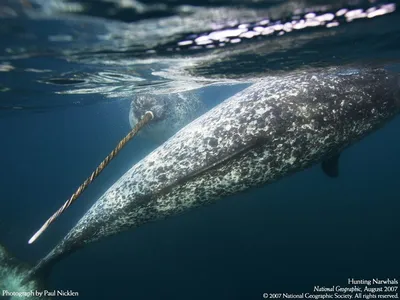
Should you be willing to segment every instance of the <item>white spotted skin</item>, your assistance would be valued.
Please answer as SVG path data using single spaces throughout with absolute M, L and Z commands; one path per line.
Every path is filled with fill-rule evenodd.
M 341 151 L 348 146 L 384 124 L 399 112 L 399 78 L 382 70 L 358 69 L 351 72 L 333 69 L 295 73 L 278 77 L 265 78 L 220 104 L 185 127 L 129 170 L 100 198 L 67 235 L 37 266 L 37 270 L 50 265 L 80 247 L 103 238 L 146 223 L 181 213 L 195 207 L 211 203 L 226 196 L 275 181 L 291 173 L 299 171 Z

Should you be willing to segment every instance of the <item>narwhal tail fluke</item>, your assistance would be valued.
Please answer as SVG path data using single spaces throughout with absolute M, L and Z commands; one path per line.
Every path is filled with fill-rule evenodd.
M 0 298 L 11 299 L 13 300 L 18 299 L 51 299 L 44 294 L 45 289 L 44 284 L 44 279 L 38 276 L 30 276 L 31 270 L 29 265 L 19 261 L 14 257 L 0 244 Z
M 39 264 L 28 270 L 28 271 L 24 277 L 22 283 L 25 283 L 37 279 L 35 278 L 39 278 L 42 280 L 47 280 L 50 275 L 52 268 L 52 266 L 50 265 L 42 265 L 42 263 L 40 261 Z
M 47 280 L 51 273 L 53 267 L 55 263 L 62 259 L 61 258 L 61 257 L 56 260 L 55 261 L 54 256 L 52 256 L 48 255 L 39 261 L 37 265 L 36 265 L 27 272 L 23 282 L 27 282 L 33 280 L 37 278 L 41 278 L 43 280 Z

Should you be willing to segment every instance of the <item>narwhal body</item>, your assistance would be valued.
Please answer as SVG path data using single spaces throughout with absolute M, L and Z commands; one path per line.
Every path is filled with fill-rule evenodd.
M 26 275 L 27 280 L 33 280 L 42 272 L 48 271 L 54 263 L 83 246 L 137 226 L 184 212 L 192 208 L 214 202 L 218 199 L 278 180 L 284 176 L 337 156 L 343 149 L 383 125 L 398 113 L 400 108 L 400 84 L 398 76 L 381 69 L 333 69 L 299 72 L 277 77 L 267 77 L 228 99 L 186 126 L 129 170 L 105 192 L 64 238 L 39 264 Z

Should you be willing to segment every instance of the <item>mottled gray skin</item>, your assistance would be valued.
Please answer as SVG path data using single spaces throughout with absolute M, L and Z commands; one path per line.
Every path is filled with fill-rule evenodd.
M 159 144 L 165 141 L 182 128 L 196 118 L 206 112 L 206 108 L 203 102 L 200 100 L 199 95 L 196 91 L 191 91 L 187 92 L 166 94 L 139 94 L 135 96 L 131 103 L 129 115 L 129 121 L 132 129 L 147 111 L 151 111 L 154 116 L 153 120 L 139 132 L 140 135 L 153 141 Z
M 265 78 L 227 100 L 185 127 L 128 171 L 100 198 L 67 235 L 39 264 L 34 272 L 48 268 L 58 260 L 79 248 L 93 242 L 143 224 L 181 213 L 198 206 L 211 203 L 226 196 L 275 181 L 291 173 L 304 169 L 341 151 L 346 147 L 383 125 L 399 111 L 400 104 L 399 83 L 397 75 L 391 75 L 382 70 L 361 69 L 340 71 L 341 70 L 310 71 L 278 77 Z

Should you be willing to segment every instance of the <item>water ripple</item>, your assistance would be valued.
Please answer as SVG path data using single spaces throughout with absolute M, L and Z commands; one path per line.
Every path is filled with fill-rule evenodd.
M 63 95 L 62 102 L 70 105 L 78 104 L 67 95 L 101 94 L 97 101 L 129 99 L 136 93 L 158 93 L 181 92 L 198 89 L 208 85 L 232 84 L 253 81 L 260 77 L 289 70 L 341 65 L 372 64 L 391 64 L 399 62 L 400 20 L 397 2 L 352 0 L 328 1 L 321 5 L 320 1 L 306 0 L 278 1 L 196 1 L 188 0 L 168 1 L 104 0 L 100 1 L 80 0 L 5 0 L 0 3 L 0 92 L 0 97 L 19 92 L 15 97 L 0 99 L 1 108 L 54 107 L 61 104 L 45 95 Z M 30 90 L 31 95 L 38 93 L 40 100 L 27 99 Z M 78 105 L 92 103 L 90 99 L 79 101 Z

